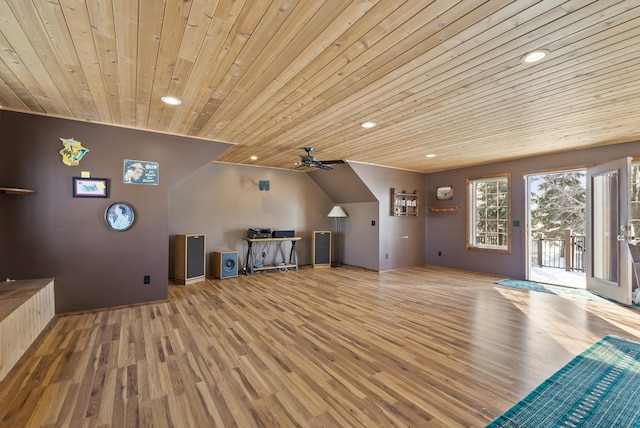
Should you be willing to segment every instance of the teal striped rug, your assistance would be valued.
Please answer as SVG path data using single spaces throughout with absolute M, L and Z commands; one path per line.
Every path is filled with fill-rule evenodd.
M 578 299 L 596 301 L 606 303 L 617 304 L 617 303 L 603 298 L 592 293 L 584 289 L 578 289 L 567 287 L 539 283 L 532 281 L 512 279 L 508 278 L 495 282 L 498 284 L 516 288 L 540 292 Z
M 486 427 L 533 427 L 537 428 L 554 427 L 640 427 L 640 344 L 611 336 L 606 336 L 570 362 L 544 382 L 526 397 Z

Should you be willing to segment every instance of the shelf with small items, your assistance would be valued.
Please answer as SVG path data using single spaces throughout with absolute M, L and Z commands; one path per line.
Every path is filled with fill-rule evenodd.
M 18 195 L 23 195 L 35 193 L 35 190 L 25 189 L 21 188 L 5 187 L 0 187 L 0 191 L 4 192 L 5 194 Z
M 418 216 L 419 210 L 419 192 L 415 190 L 412 194 L 405 191 L 399 192 L 395 188 L 391 188 L 391 198 L 392 202 L 391 211 L 391 215 L 396 216 Z
M 433 206 L 429 208 L 431 212 L 454 212 L 458 211 L 458 206 Z

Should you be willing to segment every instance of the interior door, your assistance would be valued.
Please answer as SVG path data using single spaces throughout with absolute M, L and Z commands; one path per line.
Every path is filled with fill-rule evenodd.
M 601 296 L 626 304 L 631 304 L 632 282 L 632 267 L 627 242 L 634 239 L 633 232 L 629 219 L 630 207 L 629 180 L 631 162 L 632 158 L 624 158 L 587 169 L 587 242 L 586 265 L 587 289 Z

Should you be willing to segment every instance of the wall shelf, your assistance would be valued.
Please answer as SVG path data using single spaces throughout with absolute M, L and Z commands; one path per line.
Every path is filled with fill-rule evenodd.
M 391 188 L 391 215 L 396 216 L 418 216 L 419 208 L 419 192 L 407 193 L 403 190 L 402 192 L 397 192 L 395 188 Z
M 34 190 L 18 188 L 2 187 L 0 187 L 0 191 L 1 191 L 7 194 L 19 195 L 23 195 L 35 193 L 35 191 Z
M 430 207 L 430 211 L 435 212 L 454 212 L 458 211 L 458 206 L 438 206 L 436 207 Z

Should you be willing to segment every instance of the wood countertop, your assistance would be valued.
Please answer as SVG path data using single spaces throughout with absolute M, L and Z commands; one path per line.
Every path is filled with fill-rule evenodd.
M 18 280 L 10 282 L 4 282 L 0 283 L 0 322 L 1 322 L 26 301 L 53 281 L 53 277 L 44 279 Z

